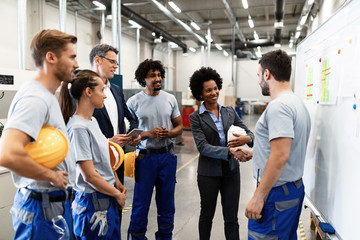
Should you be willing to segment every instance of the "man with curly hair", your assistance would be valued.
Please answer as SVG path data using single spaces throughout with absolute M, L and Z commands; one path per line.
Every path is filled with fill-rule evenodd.
M 139 122 L 139 129 L 142 129 L 141 138 L 142 140 L 138 147 L 140 154 L 135 166 L 135 184 L 131 220 L 128 232 L 128 238 L 142 240 L 147 239 L 145 235 L 147 228 L 147 218 L 154 186 L 156 189 L 156 197 L 158 225 L 158 230 L 155 234 L 155 239 L 172 239 L 172 233 L 173 229 L 175 208 L 174 197 L 175 190 L 177 157 L 174 153 L 173 143 L 172 138 L 179 136 L 182 132 L 182 120 L 175 97 L 173 95 L 161 90 L 165 72 L 163 65 L 160 61 L 156 61 L 149 59 L 145 59 L 138 67 L 135 73 L 135 77 L 141 86 L 145 87 L 145 89 L 127 100 L 128 109 Z

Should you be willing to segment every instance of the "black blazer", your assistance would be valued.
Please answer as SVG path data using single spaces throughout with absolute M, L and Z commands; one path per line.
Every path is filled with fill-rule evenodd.
M 130 130 L 137 127 L 137 122 L 133 117 L 129 110 L 128 109 L 125 101 L 124 96 L 119 86 L 118 86 L 114 84 L 110 83 L 111 86 L 110 89 L 114 97 L 117 104 L 118 114 L 118 125 L 119 133 L 125 133 L 124 128 L 124 117 L 125 117 L 129 120 L 130 124 Z M 114 130 L 110 120 L 110 118 L 106 109 L 104 105 L 104 107 L 100 109 L 95 109 L 93 115 L 97 120 L 101 130 L 104 135 L 108 138 L 110 138 L 114 136 Z
M 231 156 L 228 155 L 229 148 L 220 146 L 220 137 L 216 126 L 209 113 L 205 111 L 203 114 L 199 114 L 198 110 L 191 114 L 189 118 L 194 139 L 198 150 L 200 154 L 198 165 L 198 174 L 206 176 L 222 176 L 222 161 L 228 161 L 229 163 L 230 170 L 233 170 L 239 167 L 239 162 Z M 252 140 L 250 143 L 247 143 L 249 147 L 253 146 L 254 135 L 241 120 L 238 115 L 232 107 L 223 106 L 221 109 L 221 113 L 224 131 L 227 143 L 227 132 L 231 125 L 239 126 L 245 130 Z

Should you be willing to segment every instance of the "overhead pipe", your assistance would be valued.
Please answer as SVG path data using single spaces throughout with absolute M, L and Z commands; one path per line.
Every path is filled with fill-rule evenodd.
M 117 0 L 112 0 L 111 5 L 112 23 L 112 44 L 113 46 L 118 48 L 118 50 L 120 46 L 117 46 L 117 29 L 118 31 L 117 22 L 118 17 L 117 15 L 118 11 L 117 10 Z
M 27 26 L 27 22 L 26 18 L 27 14 L 26 15 L 27 5 L 27 0 L 18 0 L 18 53 L 19 69 L 25 70 L 26 68 L 26 42 Z
M 119 52 L 121 49 L 121 34 L 122 34 L 121 30 L 122 26 L 121 17 L 121 8 L 122 8 L 121 4 L 121 0 L 117 0 L 117 20 L 116 18 L 117 24 L 117 44 Z M 121 66 L 122 66 L 121 58 L 121 54 L 118 54 L 118 62 L 119 64 L 117 72 L 120 74 L 122 73 L 121 70 L 122 70 Z
M 101 23 L 100 27 L 101 43 L 104 44 L 105 42 L 105 24 L 106 26 L 105 19 L 105 12 L 103 11 L 101 11 Z
M 156 26 L 147 20 L 131 10 L 123 5 L 121 5 L 121 14 L 126 17 L 134 21 L 145 28 L 153 32 L 158 36 L 161 36 L 168 41 L 176 43 L 179 47 L 181 47 L 184 53 L 188 52 L 187 51 L 187 45 L 181 41 Z
M 234 49 L 236 53 L 237 50 L 246 50 L 259 47 L 263 47 L 274 46 L 274 41 L 269 40 L 265 39 L 263 40 L 257 40 L 249 41 L 239 44 L 235 45 Z M 226 48 L 226 46 L 222 46 L 225 48 Z M 228 46 L 231 48 L 233 47 Z
M 65 32 L 66 30 L 66 11 L 67 1 L 65 0 L 59 0 L 59 5 L 60 21 L 60 31 Z
M 147 0 L 152 3 L 161 11 L 167 16 L 175 22 L 182 27 L 191 34 L 195 36 L 203 45 L 207 45 L 206 41 L 200 36 L 194 32 L 193 31 L 190 27 L 174 16 L 169 10 L 156 0 Z
M 285 0 L 276 0 L 275 9 L 275 24 L 274 22 L 275 29 L 274 40 L 275 44 L 279 44 L 281 40 L 281 33 L 283 25 L 284 13 L 285 4 Z
M 233 12 L 230 7 L 227 1 L 225 0 L 223 0 L 223 3 L 225 7 L 227 12 L 230 16 L 232 24 L 235 24 L 235 26 L 237 30 L 237 34 L 239 38 L 242 42 L 246 42 L 246 41 L 245 37 L 240 28 L 238 22 L 237 18 L 234 16 Z

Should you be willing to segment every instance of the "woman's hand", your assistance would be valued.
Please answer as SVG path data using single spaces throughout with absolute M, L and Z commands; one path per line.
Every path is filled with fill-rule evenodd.
M 233 139 L 228 141 L 228 145 L 226 146 L 231 147 L 236 147 L 244 145 L 252 140 L 250 136 L 237 134 L 235 133 L 232 134 L 238 138 Z
M 125 194 L 119 191 L 119 194 L 117 194 L 116 199 L 117 202 L 120 207 L 123 208 L 125 204 L 126 196 Z

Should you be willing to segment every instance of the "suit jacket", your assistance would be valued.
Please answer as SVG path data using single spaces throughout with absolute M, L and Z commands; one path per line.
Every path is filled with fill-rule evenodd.
M 239 167 L 239 162 L 230 155 L 228 155 L 229 148 L 227 147 L 220 146 L 220 137 L 216 126 L 210 114 L 206 111 L 200 115 L 198 110 L 191 114 L 189 118 L 194 139 L 198 150 L 200 154 L 198 165 L 198 174 L 206 176 L 222 176 L 222 161 L 228 161 L 229 163 L 230 170 L 233 170 Z M 226 141 L 227 143 L 227 132 L 231 125 L 239 126 L 245 130 L 252 140 L 251 143 L 248 143 L 249 147 L 252 147 L 254 138 L 253 134 L 241 120 L 238 115 L 232 107 L 222 106 L 221 109 L 221 114 Z
M 118 86 L 114 84 L 110 83 L 111 86 L 110 89 L 115 99 L 117 105 L 118 113 L 118 125 L 119 133 L 125 133 L 124 126 L 124 117 L 125 117 L 129 120 L 130 124 L 130 130 L 137 127 L 137 122 L 133 117 L 129 110 L 128 109 L 125 101 L 124 96 L 119 86 Z M 110 138 L 114 136 L 114 130 L 110 120 L 110 118 L 106 109 L 104 105 L 104 107 L 100 109 L 95 109 L 93 115 L 97 120 L 101 130 L 104 135 L 108 138 Z

